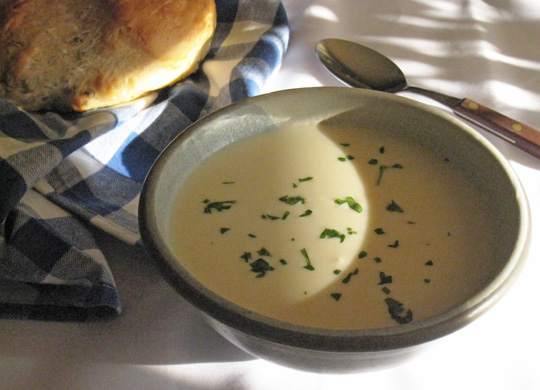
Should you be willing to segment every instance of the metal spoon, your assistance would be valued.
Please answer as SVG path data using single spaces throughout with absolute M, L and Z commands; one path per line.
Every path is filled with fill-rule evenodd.
M 407 85 L 406 78 L 398 66 L 388 58 L 380 53 L 357 43 L 338 39 L 326 39 L 319 42 L 316 46 L 316 52 L 319 58 L 326 68 L 338 78 L 353 87 L 364 88 L 393 93 L 403 91 L 408 91 L 426 96 L 451 108 L 455 114 L 489 131 L 534 156 L 540 158 L 540 132 L 531 127 L 507 117 L 468 98 L 458 98 L 446 95 L 433 91 Z

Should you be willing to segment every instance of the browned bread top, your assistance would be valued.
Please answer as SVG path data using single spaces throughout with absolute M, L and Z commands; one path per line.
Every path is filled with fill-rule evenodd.
M 52 109 L 81 111 L 126 102 L 182 79 L 197 69 L 200 62 L 208 52 L 216 24 L 215 0 L 0 0 L 0 96 L 13 101 L 26 110 Z

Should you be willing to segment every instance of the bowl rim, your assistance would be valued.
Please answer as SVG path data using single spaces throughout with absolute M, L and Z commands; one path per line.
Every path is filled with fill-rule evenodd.
M 159 155 L 145 179 L 139 202 L 139 225 L 142 242 L 149 256 L 155 260 L 162 275 L 180 295 L 198 309 L 220 323 L 245 334 L 271 342 L 296 348 L 332 352 L 375 352 L 410 347 L 437 339 L 460 329 L 481 315 L 500 299 L 516 278 L 523 265 L 530 242 L 530 212 L 525 193 L 517 176 L 504 156 L 482 135 L 465 123 L 437 108 L 405 97 L 383 92 L 342 87 L 309 87 L 278 91 L 244 99 L 217 110 L 200 119 L 178 134 Z M 388 328 L 348 330 L 319 328 L 292 324 L 253 312 L 223 298 L 188 275 L 174 258 L 163 239 L 157 233 L 157 223 L 152 206 L 156 195 L 154 190 L 161 170 L 178 147 L 194 132 L 219 115 L 232 113 L 247 104 L 264 102 L 269 99 L 278 99 L 285 95 L 306 93 L 355 94 L 360 98 L 375 98 L 392 101 L 436 116 L 450 122 L 487 150 L 504 171 L 507 179 L 515 191 L 520 216 L 518 236 L 512 254 L 499 274 L 481 290 L 467 301 L 452 309 L 435 316 Z

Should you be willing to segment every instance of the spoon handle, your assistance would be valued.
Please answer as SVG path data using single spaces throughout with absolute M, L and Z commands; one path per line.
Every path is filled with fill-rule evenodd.
M 454 113 L 511 143 L 517 147 L 534 156 L 540 158 L 540 132 L 531 127 L 507 117 L 500 113 L 482 105 L 470 99 L 464 98 L 461 103 L 453 108 Z

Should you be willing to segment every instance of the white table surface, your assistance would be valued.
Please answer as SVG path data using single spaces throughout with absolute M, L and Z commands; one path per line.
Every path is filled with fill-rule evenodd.
M 481 131 L 508 159 L 522 181 L 531 204 L 533 242 L 526 266 L 510 292 L 490 311 L 471 325 L 443 339 L 407 363 L 393 369 L 352 375 L 326 375 L 300 372 L 259 360 L 236 348 L 213 332 L 198 316 L 161 278 L 151 262 L 138 250 L 101 235 L 99 239 L 110 262 L 123 302 L 123 314 L 117 318 L 97 323 L 64 323 L 10 320 L 0 320 L 0 390 L 76 389 L 109 390 L 166 389 L 357 389 L 510 389 L 515 390 L 540 389 L 540 337 L 539 333 L 540 313 L 538 281 L 540 277 L 540 245 L 538 224 L 540 220 L 540 160 L 527 155 L 495 137 Z M 270 79 L 265 92 L 290 88 L 341 84 L 322 67 L 313 51 L 318 39 L 333 37 L 355 40 L 387 54 L 402 67 L 411 85 L 435 89 L 455 96 L 472 98 L 536 128 L 540 128 L 540 1 L 526 0 L 284 0 L 291 26 L 290 47 L 279 72 Z

